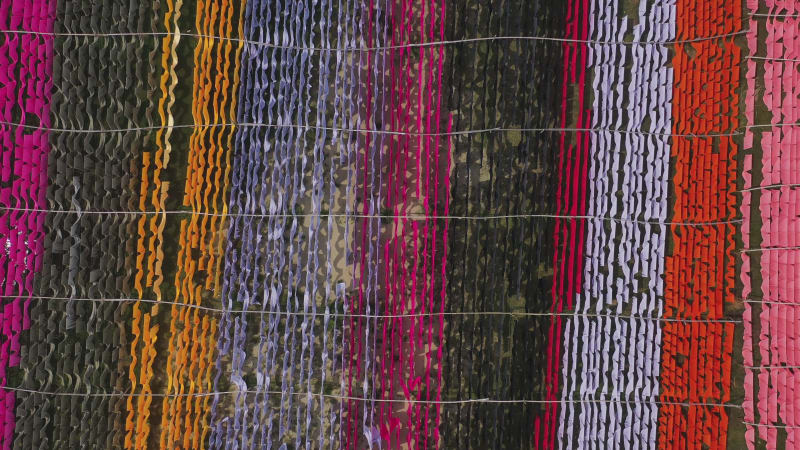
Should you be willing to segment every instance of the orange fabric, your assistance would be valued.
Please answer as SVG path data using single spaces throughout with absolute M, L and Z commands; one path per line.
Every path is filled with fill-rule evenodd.
M 127 397 L 126 433 L 124 442 L 125 448 L 147 449 L 150 429 L 149 417 L 152 400 L 150 383 L 153 376 L 153 365 L 156 354 L 155 346 L 159 328 L 157 324 L 151 325 L 158 313 L 158 305 L 154 306 L 151 313 L 142 313 L 138 301 L 133 308 L 132 333 L 134 337 L 131 344 L 131 350 L 132 360 L 129 372 L 133 395 Z
M 233 146 L 234 127 L 217 125 L 236 122 L 236 97 L 228 91 L 237 92 L 239 80 L 239 60 L 243 43 L 211 38 L 200 38 L 194 51 L 192 118 L 196 126 L 190 137 L 183 205 L 191 208 L 192 214 L 181 220 L 175 280 L 176 302 L 200 306 L 205 292 L 218 292 L 220 264 L 222 259 L 230 159 Z M 210 390 L 218 321 L 199 309 L 176 307 L 171 310 L 166 363 L 166 394 L 176 394 L 162 400 L 160 448 L 204 448 L 209 430 L 207 424 L 210 397 L 192 395 Z M 195 27 L 201 35 L 231 36 L 235 5 L 228 0 L 199 0 L 197 6 Z M 245 8 L 241 4 L 239 24 Z M 241 40 L 241 24 L 237 36 Z
M 672 252 L 666 259 L 665 318 L 722 319 L 724 303 L 733 301 L 735 260 L 734 253 L 734 224 L 699 226 L 671 226 Z M 741 56 L 732 36 L 676 44 L 674 57 L 673 132 L 677 134 L 722 134 L 734 131 L 738 124 L 738 69 Z M 661 401 L 724 404 L 730 400 L 731 357 L 734 327 L 727 323 L 689 323 L 667 322 L 663 331 L 661 386 Z M 674 199 L 673 222 L 714 222 L 735 218 L 736 161 L 738 148 L 732 137 L 677 137 L 672 137 L 672 147 Z M 688 406 L 663 404 L 660 409 L 659 426 L 659 447 L 666 449 L 724 448 L 727 437 L 728 416 L 723 406 Z M 736 32 L 741 29 L 741 5 L 739 0 L 678 0 L 677 5 L 677 40 L 689 40 Z
M 178 79 L 174 69 L 177 64 L 177 46 L 180 39 L 180 34 L 177 28 L 182 0 L 167 0 L 167 8 L 164 17 L 166 35 L 162 39 L 161 72 L 160 85 L 161 95 L 158 102 L 158 113 L 160 120 L 160 125 L 155 134 L 156 148 L 154 152 L 143 152 L 143 163 L 139 207 L 141 212 L 154 211 L 160 213 L 149 216 L 149 226 L 144 228 L 145 214 L 140 220 L 138 232 L 136 273 L 135 278 L 135 287 L 141 299 L 145 287 L 151 287 L 157 299 L 161 298 L 160 288 L 163 278 L 161 266 L 163 261 L 163 231 L 166 225 L 165 204 L 169 183 L 162 181 L 161 173 L 167 167 L 171 150 L 170 137 L 172 133 L 173 120 L 171 109 L 174 102 L 174 89 Z
M 161 171 L 167 167 L 171 148 L 169 140 L 173 123 L 171 107 L 174 102 L 173 92 L 178 79 L 174 69 L 177 62 L 176 46 L 180 38 L 177 28 L 182 0 L 167 0 L 167 9 L 164 16 L 164 22 L 167 33 L 162 39 L 161 77 L 160 82 L 161 95 L 158 105 L 158 111 L 161 122 L 156 134 L 156 148 L 154 152 L 143 152 L 139 210 L 143 212 L 155 211 L 161 213 L 152 215 L 142 214 L 138 220 L 135 288 L 140 299 L 144 296 L 146 287 L 151 288 L 157 300 L 161 300 L 160 286 L 163 278 L 161 265 L 164 257 L 162 246 L 164 229 L 166 224 L 165 203 L 170 183 L 161 181 Z M 137 302 L 133 309 L 131 353 L 132 357 L 129 372 L 132 395 L 128 397 L 126 405 L 126 432 L 124 443 L 125 449 L 144 449 L 149 447 L 148 442 L 150 435 L 150 410 L 153 399 L 151 385 L 153 366 L 157 353 L 155 345 L 158 337 L 159 326 L 155 324 L 158 314 L 158 305 L 154 305 L 149 312 L 143 312 L 141 303 Z

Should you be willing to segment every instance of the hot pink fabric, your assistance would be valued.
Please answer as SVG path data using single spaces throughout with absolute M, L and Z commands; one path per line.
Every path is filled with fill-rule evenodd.
M 19 365 L 20 334 L 29 324 L 27 309 L 29 299 L 32 294 L 34 275 L 41 268 L 42 262 L 44 213 L 19 209 L 46 209 L 45 196 L 47 185 L 47 161 L 49 149 L 48 131 L 40 128 L 14 127 L 3 123 L 0 127 L 0 173 L 0 206 L 14 210 L 2 209 L 0 213 L 0 266 L 3 280 L 2 334 L 6 337 L 0 348 L 0 387 L 7 384 L 7 368 Z M 0 119 L 5 123 L 18 122 L 28 126 L 47 128 L 51 126 L 49 112 L 52 82 L 53 36 L 44 35 L 4 33 L 0 48 Z M 55 0 L 0 0 L 0 27 L 5 30 L 19 30 L 52 33 L 55 14 Z M 13 392 L 1 391 L 0 396 L 0 413 L 3 417 L 0 444 L 5 449 L 10 448 L 14 430 L 14 417 L 15 396 Z
M 569 86 L 576 86 L 580 96 L 578 103 L 581 107 L 578 112 L 575 128 L 581 129 L 591 127 L 591 111 L 583 110 L 588 49 L 586 42 L 589 30 L 588 21 L 589 5 L 587 0 L 571 0 L 568 4 L 566 38 L 578 41 L 563 43 L 564 49 L 562 81 L 562 98 L 561 127 L 566 128 L 569 124 L 567 109 L 570 102 L 568 95 Z M 554 235 L 554 269 L 551 311 L 558 313 L 572 309 L 574 296 L 580 291 L 586 223 L 584 219 L 556 219 Z M 559 159 L 559 182 L 556 196 L 558 213 L 573 216 L 585 216 L 587 211 L 586 199 L 589 139 L 589 133 L 579 131 L 576 135 L 576 145 L 567 145 L 565 133 L 561 133 Z M 547 402 L 544 416 L 535 418 L 534 431 L 536 445 L 545 448 L 554 448 L 557 433 L 560 366 L 563 334 L 562 316 L 554 315 L 551 321 L 548 340 L 547 365 L 545 380 Z
M 400 135 L 390 140 L 386 206 L 393 216 L 390 236 L 383 247 L 386 284 L 386 308 L 380 313 L 396 317 L 383 321 L 380 332 L 381 344 L 376 357 L 380 359 L 380 371 L 376 381 L 379 398 L 398 402 L 380 402 L 377 415 L 380 437 L 386 447 L 436 448 L 440 446 L 439 426 L 441 405 L 428 402 L 441 400 L 443 340 L 448 234 L 449 222 L 435 217 L 449 215 L 449 202 L 451 153 L 450 139 L 431 135 L 451 131 L 452 121 L 441 116 L 444 46 L 398 47 L 391 51 L 390 129 L 421 135 Z M 421 4 L 410 0 L 399 0 L 393 4 L 391 46 L 396 46 L 412 42 L 430 42 L 444 39 L 445 6 L 442 0 L 427 0 Z M 348 447 L 355 442 L 351 437 Z

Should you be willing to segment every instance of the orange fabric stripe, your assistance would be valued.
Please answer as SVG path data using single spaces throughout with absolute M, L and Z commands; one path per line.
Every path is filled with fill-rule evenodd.
M 671 226 L 672 253 L 666 259 L 665 318 L 721 319 L 725 303 L 733 302 L 734 274 L 734 224 L 725 224 L 709 227 L 687 227 Z M 740 50 L 730 37 L 675 45 L 674 59 L 673 132 L 681 134 L 693 133 L 702 134 L 731 132 L 738 126 L 738 86 Z M 731 357 L 734 328 L 730 323 L 670 323 L 665 323 L 663 335 L 661 385 L 661 400 L 697 403 L 725 403 L 730 399 Z M 735 218 L 735 195 L 738 146 L 731 137 L 673 137 L 672 151 L 674 199 L 673 222 L 707 222 L 728 220 Z M 659 447 L 665 449 L 724 448 L 727 437 L 728 414 L 722 407 L 665 405 L 660 408 L 659 427 Z M 741 0 L 679 0 L 677 4 L 677 40 L 684 40 L 736 32 L 741 29 Z

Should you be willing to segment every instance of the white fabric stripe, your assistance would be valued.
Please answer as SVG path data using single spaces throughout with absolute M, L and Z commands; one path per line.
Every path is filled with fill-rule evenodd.
M 668 47 L 634 45 L 627 47 L 591 44 L 589 48 L 589 65 L 591 70 L 592 128 L 611 127 L 629 132 L 596 131 L 590 132 L 588 215 L 664 221 L 667 216 L 669 140 L 659 135 L 635 135 L 629 131 L 670 131 L 673 71 L 668 65 Z M 562 398 L 592 398 L 599 395 L 617 399 L 638 399 L 659 394 L 661 323 L 618 318 L 581 316 L 570 319 L 566 324 L 562 379 Z M 582 292 L 576 297 L 576 313 L 629 313 L 633 315 L 661 315 L 663 306 L 663 284 L 666 226 L 642 228 L 631 222 L 609 223 L 588 219 Z M 564 404 L 560 417 L 559 444 L 561 448 L 597 449 L 606 448 L 656 448 L 658 407 L 638 403 L 632 404 Z M 646 39 L 669 40 L 675 36 L 675 0 L 658 1 L 650 5 L 640 4 L 637 21 L 625 16 L 615 0 L 593 0 L 590 15 L 590 40 L 621 40 L 630 32 L 635 40 Z

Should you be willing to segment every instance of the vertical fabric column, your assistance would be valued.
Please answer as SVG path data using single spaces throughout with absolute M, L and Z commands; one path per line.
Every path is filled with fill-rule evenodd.
M 386 16 L 392 1 L 355 2 L 352 19 L 357 32 L 351 44 L 359 49 L 348 70 L 357 72 L 354 94 L 355 119 L 350 125 L 360 133 L 356 138 L 356 195 L 357 202 L 353 246 L 355 259 L 352 280 L 352 294 L 348 296 L 346 305 L 348 338 L 346 345 L 346 390 L 343 394 L 346 398 L 343 421 L 344 432 L 342 445 L 349 450 L 379 442 L 379 427 L 376 422 L 377 374 L 378 327 L 377 319 L 370 317 L 378 314 L 379 287 L 377 278 L 383 274 L 381 263 L 383 251 L 380 214 L 383 207 L 384 193 L 382 189 L 385 151 L 383 147 L 386 138 L 378 124 L 387 124 L 388 119 L 379 108 L 384 106 L 383 95 L 376 90 L 382 86 L 379 77 L 384 75 L 388 62 L 384 52 L 374 50 L 386 46 L 389 31 Z M 420 20 L 417 26 L 423 29 L 428 25 Z M 417 7 L 424 12 L 427 3 L 422 3 Z
M 727 439 L 728 414 L 723 405 L 730 400 L 731 372 L 734 324 L 724 322 L 725 309 L 734 299 L 736 189 L 738 149 L 733 133 L 738 127 L 738 98 L 740 51 L 732 34 L 741 31 L 741 2 L 678 0 L 676 38 L 679 42 L 675 45 L 673 99 L 672 191 L 674 200 L 670 228 L 671 250 L 666 260 L 664 318 L 687 319 L 664 323 L 661 377 L 661 409 L 659 417 L 659 448 L 723 448 Z M 679 222 L 707 223 L 703 226 L 683 227 Z
M 353 218 L 359 199 L 367 204 L 372 215 L 380 203 L 356 194 L 371 181 L 360 173 L 366 140 L 364 119 L 369 103 L 361 81 L 366 79 L 367 53 L 357 49 L 365 43 L 370 20 L 357 1 L 340 2 L 335 10 L 330 0 L 277 2 L 252 0 L 244 6 L 240 32 L 245 41 L 241 52 L 235 135 L 230 166 L 231 181 L 228 202 L 228 220 L 220 291 L 222 306 L 212 389 L 231 395 L 214 395 L 211 403 L 209 443 L 212 448 L 243 446 L 333 447 L 343 444 L 348 426 L 344 418 L 351 410 L 342 399 L 347 389 L 344 369 L 350 359 L 346 347 L 353 331 L 348 325 L 349 303 L 358 299 L 356 273 L 363 247 L 356 247 L 361 221 Z M 375 283 L 376 262 L 370 271 L 363 271 L 365 301 L 375 302 Z M 370 399 L 370 388 L 353 393 L 355 398 Z M 376 15 L 376 28 L 385 27 L 385 16 Z M 374 333 L 356 337 L 365 344 L 373 340 Z M 374 230 L 366 242 L 377 249 Z M 356 408 L 369 407 L 369 401 L 356 401 Z M 364 154 L 377 155 L 377 144 Z M 362 386 L 364 373 L 352 386 Z M 360 424 L 352 427 L 360 434 L 363 429 Z M 373 364 L 365 374 L 372 376 Z
M 52 11 L 56 24 L 45 33 L 55 32 L 52 75 L 43 88 L 52 93 L 51 113 L 55 130 L 49 133 L 51 149 L 48 162 L 49 180 L 45 207 L 46 214 L 42 269 L 36 276 L 35 296 L 30 309 L 30 331 L 23 335 L 24 370 L 20 388 L 51 393 L 40 395 L 26 394 L 16 410 L 19 424 L 15 445 L 21 449 L 35 445 L 122 447 L 125 434 L 125 397 L 110 395 L 73 395 L 88 392 L 130 392 L 127 323 L 131 308 L 118 299 L 131 299 L 135 267 L 135 228 L 139 183 L 137 170 L 142 148 L 151 135 L 135 128 L 151 126 L 149 107 L 136 98 L 134 92 L 148 92 L 148 52 L 155 40 L 142 40 L 128 34 L 152 31 L 152 11 L 144 11 L 136 1 L 124 8 L 87 2 L 63 0 Z M 96 36 L 101 33 L 119 33 L 118 37 Z M 89 10 L 94 20 L 85 20 Z
M 51 120 L 50 111 L 53 65 L 53 36 L 46 33 L 53 33 L 56 1 L 52 0 L 2 0 L 0 4 L 0 24 L 5 30 L 20 31 L 6 33 L 0 43 L 0 111 L 3 123 L 0 127 L 0 208 L 0 291 L 2 295 L 2 343 L 0 347 L 0 387 L 6 386 L 14 368 L 19 367 L 21 347 L 20 339 L 22 332 L 30 326 L 29 310 L 34 290 L 34 275 L 41 270 L 43 262 L 45 209 L 48 184 L 48 161 Z M 17 394 L 3 389 L 0 393 L 0 412 L 2 419 L 0 434 L 0 448 L 10 449 L 15 431 L 15 410 Z M 21 430 L 20 435 L 29 439 L 33 436 Z
M 442 116 L 444 45 L 433 45 L 416 48 L 403 47 L 411 43 L 444 41 L 445 1 L 433 0 L 417 5 L 410 1 L 391 2 L 391 35 L 391 53 L 380 52 L 375 63 L 389 64 L 389 99 L 377 100 L 379 109 L 371 115 L 402 135 L 391 135 L 386 141 L 389 150 L 386 200 L 382 205 L 376 204 L 369 209 L 374 214 L 379 206 L 391 213 L 390 238 L 381 243 L 385 275 L 385 308 L 374 312 L 385 314 L 381 325 L 374 330 L 380 347 L 376 349 L 378 399 L 383 401 L 378 407 L 380 439 L 388 448 L 405 445 L 411 448 L 439 448 L 441 444 L 439 429 L 441 410 L 440 402 L 442 389 L 442 366 L 448 227 L 449 203 L 450 153 L 450 121 Z M 388 121 L 376 115 L 383 104 L 391 109 Z M 370 436 L 377 443 L 379 436 Z M 384 148 L 382 141 L 376 148 Z
M 174 130 L 173 105 L 175 101 L 175 89 L 178 79 L 175 69 L 178 62 L 177 46 L 180 41 L 180 30 L 178 25 L 181 14 L 182 0 L 166 0 L 164 10 L 157 10 L 154 22 L 162 25 L 165 32 L 157 34 L 159 42 L 155 50 L 160 62 L 157 82 L 158 92 L 147 100 L 154 103 L 157 115 L 153 145 L 143 150 L 139 204 L 140 215 L 137 225 L 138 238 L 134 286 L 140 298 L 147 298 L 151 293 L 159 303 L 162 295 L 164 248 L 164 231 L 167 219 L 165 203 L 169 189 L 166 173 L 172 148 L 171 140 Z M 151 434 L 151 409 L 159 402 L 154 402 L 152 383 L 155 375 L 154 365 L 158 356 L 157 343 L 161 326 L 159 318 L 159 304 L 136 302 L 132 310 L 131 333 L 133 337 L 130 345 L 131 359 L 129 375 L 134 396 L 128 397 L 127 405 L 125 448 L 148 448 Z
M 546 389 L 544 418 L 535 421 L 536 444 L 552 449 L 556 446 L 559 429 L 559 414 L 564 405 L 560 404 L 562 360 L 561 355 L 569 349 L 563 345 L 565 332 L 562 313 L 573 309 L 575 296 L 580 290 L 586 231 L 586 221 L 579 217 L 586 216 L 587 206 L 588 133 L 582 132 L 573 133 L 561 132 L 559 138 L 558 161 L 558 180 L 556 186 L 556 216 L 553 242 L 554 248 L 553 265 L 551 317 L 548 338 L 547 363 L 545 382 Z M 568 3 L 565 40 L 563 47 L 561 98 L 560 111 L 560 126 L 565 129 L 573 125 L 576 130 L 585 130 L 591 122 L 591 111 L 584 107 L 589 49 L 586 42 L 590 35 L 590 0 L 573 0 Z M 569 100 L 573 94 L 577 97 L 577 106 Z
M 560 130 L 562 120 L 573 126 L 573 106 L 562 84 L 576 85 L 583 70 L 575 63 L 574 79 L 562 80 L 562 67 L 570 74 L 569 63 L 586 45 L 563 44 L 568 11 L 563 1 L 492 0 L 447 1 L 445 21 L 444 73 L 442 83 L 442 132 L 447 129 L 447 110 L 452 117 L 450 178 L 443 352 L 441 420 L 438 425 L 442 448 L 543 448 L 548 389 L 546 361 L 554 342 L 549 335 L 552 302 L 556 200 L 562 139 L 573 144 L 580 133 Z M 550 414 L 551 439 L 557 416 Z M 577 17 L 577 6 L 569 10 Z M 493 401 L 472 401 L 466 399 L 489 399 Z
M 192 92 L 192 114 L 193 124 L 187 152 L 186 175 L 182 205 L 191 208 L 192 214 L 180 221 L 178 243 L 177 266 L 174 283 L 176 304 L 202 305 L 219 293 L 220 270 L 226 222 L 228 185 L 230 172 L 230 156 L 234 139 L 241 49 L 241 34 L 232 34 L 234 27 L 238 29 L 244 9 L 226 0 L 210 0 L 197 2 L 194 26 L 200 36 L 195 44 Z M 161 426 L 159 444 L 161 448 L 198 448 L 204 446 L 208 437 L 208 416 L 212 397 L 194 395 L 211 391 L 211 370 L 213 366 L 218 320 L 215 314 L 200 308 L 171 307 L 169 317 L 168 344 L 166 356 L 166 394 L 176 394 L 161 399 Z
M 641 3 L 635 20 L 625 16 L 616 1 L 592 2 L 589 16 L 590 38 L 589 63 L 594 73 L 591 86 L 592 109 L 591 129 L 588 152 L 588 221 L 580 290 L 575 300 L 575 316 L 567 321 L 565 328 L 559 442 L 560 448 L 591 448 L 595 446 L 653 448 L 656 442 L 661 344 L 661 316 L 664 292 L 663 277 L 666 234 L 668 169 L 669 163 L 673 71 L 668 64 L 668 42 L 674 38 L 675 18 L 674 2 Z M 630 32 L 634 44 L 622 43 Z
M 744 252 L 741 277 L 745 302 L 743 352 L 745 367 L 744 421 L 747 425 L 746 439 L 748 448 L 796 448 L 800 443 L 800 417 L 796 416 L 800 378 L 797 345 L 800 334 L 797 324 L 800 300 L 798 288 L 798 233 L 800 229 L 797 206 L 800 201 L 800 176 L 797 169 L 799 128 L 796 123 L 800 117 L 796 106 L 800 89 L 798 62 L 800 46 L 800 1 L 777 2 L 749 0 L 747 4 L 749 12 L 762 14 L 749 20 L 748 47 L 754 58 L 747 61 L 747 78 L 746 115 L 748 123 L 760 124 L 758 128 L 748 129 L 745 138 L 744 180 L 746 189 L 742 203 Z M 762 41 L 764 50 L 759 51 L 758 41 Z M 750 277 L 761 282 L 753 285 Z

